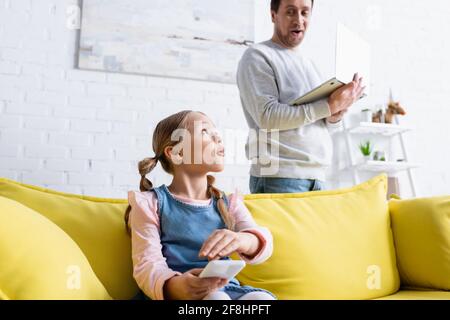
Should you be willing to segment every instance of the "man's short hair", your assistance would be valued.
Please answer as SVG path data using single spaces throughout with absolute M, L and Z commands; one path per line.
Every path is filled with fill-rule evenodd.
M 277 12 L 278 12 L 278 10 L 280 6 L 282 0 L 271 0 L 271 10 Z M 314 5 L 314 0 L 310 0 L 312 1 L 312 5 Z

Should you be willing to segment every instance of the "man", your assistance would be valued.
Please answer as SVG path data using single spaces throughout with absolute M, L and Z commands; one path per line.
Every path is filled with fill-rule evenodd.
M 250 192 L 255 193 L 290 193 L 322 190 L 324 186 L 326 168 L 331 165 L 332 153 L 332 142 L 329 130 L 340 126 L 343 115 L 353 103 L 363 95 L 362 79 L 356 73 L 352 82 L 339 89 L 326 99 L 296 107 L 290 106 L 288 103 L 311 90 L 323 82 L 313 63 L 301 55 L 298 49 L 308 29 L 314 0 L 271 0 L 271 13 L 274 30 L 272 39 L 253 46 L 245 52 L 239 64 L 237 78 L 244 113 L 251 132 L 246 145 L 246 155 L 252 162 L 250 173 Z M 267 158 L 272 166 L 275 162 L 279 168 L 273 172 L 267 171 Z M 261 130 L 268 133 L 265 138 L 261 138 Z M 278 130 L 278 137 L 274 137 L 273 130 Z M 255 130 L 260 134 L 251 134 Z

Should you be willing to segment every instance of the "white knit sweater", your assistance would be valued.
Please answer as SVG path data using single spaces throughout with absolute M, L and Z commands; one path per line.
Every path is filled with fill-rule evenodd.
M 342 124 L 329 124 L 326 120 L 331 114 L 328 103 L 326 99 L 296 107 L 290 106 L 290 102 L 324 82 L 317 69 L 312 62 L 301 55 L 299 50 L 286 49 L 270 40 L 250 47 L 244 54 L 239 64 L 237 75 L 237 80 L 244 112 L 248 125 L 252 132 L 263 130 L 279 130 L 278 134 L 249 134 L 246 146 L 246 154 L 248 159 L 252 160 L 250 174 L 257 177 L 272 177 L 325 180 L 326 169 L 331 163 L 333 148 L 329 129 L 333 130 Z

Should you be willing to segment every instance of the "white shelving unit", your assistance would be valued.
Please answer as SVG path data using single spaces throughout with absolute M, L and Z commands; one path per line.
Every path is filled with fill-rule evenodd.
M 398 125 L 392 124 L 374 123 L 362 122 L 359 124 L 349 129 L 347 129 L 349 133 L 356 134 L 376 134 L 388 137 L 407 132 L 412 130 L 410 128 Z
M 356 169 L 359 170 L 377 172 L 385 172 L 390 174 L 397 173 L 401 171 L 407 170 L 418 167 L 418 165 L 409 163 L 397 162 L 374 161 L 367 161 L 367 162 L 356 165 Z
M 350 167 L 352 174 L 354 184 L 360 184 L 359 171 L 384 173 L 391 175 L 403 171 L 407 171 L 413 197 L 417 196 L 416 186 L 415 185 L 412 170 L 418 167 L 418 165 L 408 161 L 408 157 L 403 136 L 403 134 L 411 130 L 410 128 L 399 125 L 397 117 L 395 119 L 396 123 L 392 124 L 376 123 L 362 122 L 355 126 L 347 127 L 345 119 L 344 120 L 344 131 L 346 143 L 347 153 L 349 157 Z M 391 138 L 397 136 L 399 136 L 404 162 L 376 161 L 371 160 L 360 162 L 356 161 L 354 154 L 352 152 L 352 147 L 354 144 L 352 137 L 355 135 L 362 135 L 360 134 L 380 136 Z

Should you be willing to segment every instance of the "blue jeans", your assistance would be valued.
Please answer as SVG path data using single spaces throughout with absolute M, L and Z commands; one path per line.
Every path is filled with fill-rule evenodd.
M 301 193 L 315 191 L 319 191 L 324 190 L 324 182 L 317 180 L 300 179 L 284 178 L 278 178 L 258 177 L 250 176 L 250 180 L 249 185 L 251 194 L 272 193 Z

